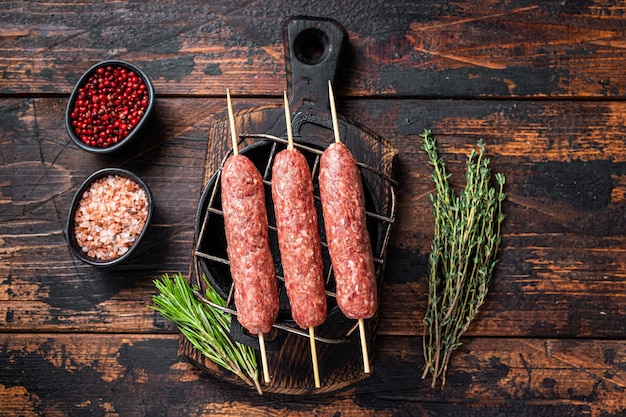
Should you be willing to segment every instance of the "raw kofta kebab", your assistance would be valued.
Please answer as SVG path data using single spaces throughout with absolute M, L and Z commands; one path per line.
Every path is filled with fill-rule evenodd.
M 317 214 L 314 201 L 312 176 L 305 156 L 294 147 L 289 106 L 286 93 L 284 93 L 284 101 L 288 143 L 287 149 L 280 152 L 275 156 L 272 168 L 272 193 L 278 236 L 280 254 L 287 295 L 290 302 L 292 318 L 300 328 L 308 329 L 315 382 L 315 387 L 320 388 L 320 382 L 314 334 L 314 327 L 321 325 L 326 320 L 327 310 L 323 264 Z
M 363 358 L 364 372 L 370 373 L 369 357 L 366 342 L 364 320 L 373 316 L 377 309 L 377 288 L 375 270 L 369 234 L 367 230 L 364 194 L 360 172 L 351 151 L 340 140 L 334 97 L 330 80 L 329 83 L 329 94 L 335 142 L 328 146 L 321 156 L 320 163 L 319 183 L 326 235 L 336 284 L 336 298 L 338 306 L 346 317 L 358 320 Z
M 233 113 L 229 90 L 227 90 L 227 97 L 233 153 L 224 164 L 221 176 L 221 197 L 228 256 L 234 288 L 234 298 L 237 311 L 237 318 L 241 325 L 252 334 L 258 335 L 265 383 L 270 382 L 265 345 L 264 334 L 270 332 L 279 312 L 279 301 L 275 269 L 268 236 L 268 222 L 265 201 L 265 194 L 262 176 L 250 159 L 239 153 Z

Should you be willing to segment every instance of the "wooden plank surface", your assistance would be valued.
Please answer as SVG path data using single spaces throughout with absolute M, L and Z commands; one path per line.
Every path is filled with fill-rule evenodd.
M 444 391 L 434 390 L 420 377 L 422 360 L 414 346 L 422 342 L 414 337 L 382 337 L 378 339 L 374 376 L 338 393 L 300 397 L 271 394 L 253 395 L 246 389 L 227 384 L 200 373 L 177 358 L 177 338 L 173 335 L 156 335 L 30 334 L 9 334 L 0 353 L 0 399 L 3 405 L 3 415 L 46 416 L 86 415 L 169 416 L 312 415 L 384 416 L 407 415 L 445 416 L 550 415 L 620 415 L 625 400 L 623 367 L 626 362 L 626 349 L 609 341 L 562 339 L 468 338 L 452 362 L 447 386 Z
M 246 415 L 437 416 L 622 416 L 626 411 L 626 309 L 626 172 L 624 43 L 626 7 L 618 2 L 429 1 L 357 2 L 350 6 L 328 1 L 307 4 L 260 1 L 103 2 L 97 3 L 51 2 L 7 2 L 0 17 L 0 415 L 15 416 L 160 416 Z M 208 131 L 225 116 L 225 87 L 233 89 L 236 111 L 278 105 L 286 83 L 282 39 L 282 20 L 296 14 L 330 15 L 347 27 L 350 48 L 337 87 L 339 113 L 379 134 L 397 148 L 398 210 L 388 254 L 373 375 L 355 386 L 330 394 L 297 397 L 256 394 L 200 373 L 178 358 L 178 334 L 175 327 L 147 307 L 156 291 L 152 282 L 166 272 L 189 271 L 197 204 L 202 190 Z M 426 307 L 427 258 L 433 231 L 428 195 L 433 189 L 419 135 L 426 128 L 433 129 L 457 186 L 462 185 L 465 156 L 480 137 L 486 141 L 494 170 L 507 175 L 506 219 L 499 265 L 488 300 L 451 363 L 447 386 L 441 392 L 422 379 L 421 321 Z M 74 191 L 91 172 L 106 166 L 122 167 L 138 173 L 152 189 L 156 204 L 153 226 L 137 255 L 124 267 L 102 271 L 81 263 L 70 255 L 63 232 Z M 113 158 L 88 155 L 69 143 L 62 116 L 74 81 L 92 64 L 106 58 L 128 59 L 147 71 L 157 90 L 156 116 L 139 146 Z
M 489 315 L 481 318 L 481 331 L 491 335 L 548 336 L 554 332 L 565 337 L 624 337 L 626 330 L 622 285 L 624 274 L 626 183 L 626 143 L 617 125 L 610 127 L 626 114 L 626 105 L 615 101 L 601 110 L 596 102 L 578 102 L 570 115 L 564 102 L 493 102 L 455 101 L 453 110 L 447 101 L 397 100 L 349 101 L 340 107 L 344 114 L 368 126 L 374 126 L 398 148 L 399 207 L 392 233 L 385 284 L 393 295 L 383 299 L 381 330 L 393 334 L 418 331 L 426 300 L 424 276 L 432 231 L 432 218 L 427 196 L 433 189 L 418 135 L 425 126 L 435 130 L 457 186 L 462 182 L 464 156 L 480 136 L 487 141 L 494 169 L 508 177 L 506 213 L 501 261 L 488 305 Z M 157 123 L 145 136 L 146 149 L 116 158 L 89 157 L 70 145 L 61 122 L 45 127 L 46 120 L 60 119 L 64 99 L 5 100 L 1 113 L 15 122 L 3 134 L 3 176 L 6 180 L 2 215 L 7 233 L 4 237 L 6 260 L 0 266 L 3 275 L 9 278 L 2 300 L 11 311 L 14 329 L 44 329 L 54 324 L 60 330 L 85 326 L 95 330 L 153 331 L 153 314 L 147 309 L 136 309 L 136 303 L 147 304 L 153 291 L 151 280 L 159 277 L 158 271 L 187 271 L 192 245 L 196 206 L 201 193 L 206 136 L 212 121 L 224 119 L 223 99 L 160 99 Z M 126 269 L 110 272 L 91 268 L 70 256 L 63 233 L 73 192 L 90 172 L 108 165 L 126 167 L 140 174 L 152 189 L 156 202 L 156 219 L 146 242 Z M 278 104 L 277 100 L 247 100 L 237 110 L 268 104 Z M 536 132 L 543 125 L 562 126 L 560 135 Z M 125 310 L 121 320 L 110 316 Z M 385 106 L 390 112 L 375 112 Z M 589 312 L 588 305 L 599 307 Z
M 342 24 L 350 34 L 351 51 L 346 62 L 340 91 L 351 96 L 388 95 L 438 97 L 616 97 L 626 93 L 626 75 L 620 69 L 626 56 L 624 15 L 626 6 L 618 2 L 586 1 L 582 2 L 468 1 L 426 1 L 396 0 L 389 4 L 371 0 L 355 2 L 350 7 L 328 0 L 297 4 L 275 1 L 237 1 L 233 2 L 187 0 L 175 2 L 114 2 L 98 4 L 58 2 L 10 2 L 3 12 L 0 33 L 0 68 L 4 68 L 0 92 L 7 94 L 67 94 L 86 67 L 108 57 L 126 59 L 142 67 L 153 81 L 158 93 L 172 95 L 222 95 L 226 85 L 236 94 L 277 95 L 285 86 L 282 28 L 284 19 L 294 15 L 331 16 Z

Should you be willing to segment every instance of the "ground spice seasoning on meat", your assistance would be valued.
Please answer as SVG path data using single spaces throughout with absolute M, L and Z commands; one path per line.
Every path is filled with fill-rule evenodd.
M 74 220 L 74 231 L 77 243 L 83 252 L 89 256 L 102 261 L 107 261 L 115 259 L 125 254 L 132 246 L 144 228 L 148 214 L 148 198 L 143 188 L 133 180 L 119 175 L 110 175 L 94 181 L 90 187 L 84 192 L 77 208 Z

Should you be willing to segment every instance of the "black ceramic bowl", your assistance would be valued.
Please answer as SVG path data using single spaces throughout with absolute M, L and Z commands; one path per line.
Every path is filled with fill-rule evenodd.
M 133 64 L 119 60 L 107 60 L 94 65 L 85 72 L 75 86 L 70 97 L 66 111 L 65 120 L 66 128 L 71 139 L 80 149 L 99 154 L 106 154 L 118 151 L 137 139 L 145 126 L 153 111 L 155 98 L 153 86 L 146 74 Z
M 69 246 L 73 254 L 81 260 L 91 265 L 102 267 L 108 267 L 119 264 L 130 257 L 140 243 L 147 231 L 150 223 L 153 211 L 153 198 L 148 186 L 135 174 L 127 170 L 114 168 L 105 168 L 94 173 L 85 180 L 78 190 L 72 202 L 69 212 L 66 230 L 66 234 Z M 120 187 L 109 185 L 107 189 L 111 195 L 107 202 L 114 201 L 109 209 L 102 210 L 90 215 L 91 219 L 87 218 L 82 220 L 87 226 L 83 226 L 80 230 L 93 228 L 98 229 L 93 223 L 102 223 L 103 218 L 110 219 L 112 209 L 124 213 L 124 219 L 118 222 L 113 221 L 117 227 L 115 232 L 102 232 L 86 233 L 94 239 L 104 239 L 95 252 L 105 248 L 108 251 L 115 250 L 118 254 L 112 257 L 100 257 L 96 254 L 91 254 L 81 248 L 80 237 L 77 237 L 76 224 L 76 216 L 86 191 L 90 190 L 94 182 L 110 176 L 118 176 L 132 181 L 143 191 L 143 195 L 133 188 L 132 192 L 125 191 L 126 186 Z M 129 204 L 124 204 L 124 199 L 130 195 L 131 200 L 145 200 L 146 210 L 141 210 L 141 215 L 135 214 Z M 141 228 L 131 225 L 131 218 L 146 219 Z M 110 240 L 125 239 L 126 251 L 117 249 L 119 240 L 115 243 Z M 128 244 L 128 237 L 123 237 L 127 234 L 131 234 L 135 240 Z M 113 180 L 113 184 L 120 184 Z

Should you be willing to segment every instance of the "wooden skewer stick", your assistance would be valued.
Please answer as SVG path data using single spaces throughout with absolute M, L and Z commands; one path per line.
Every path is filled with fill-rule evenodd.
M 329 89 L 329 94 L 331 113 L 332 120 L 333 124 L 334 138 L 336 143 L 340 143 L 341 139 L 340 138 L 339 127 L 337 117 L 336 107 L 335 102 L 333 90 L 331 81 L 329 79 L 328 83 Z
M 310 347 L 312 359 L 312 363 L 314 374 L 315 388 L 320 388 L 321 386 L 320 378 L 319 373 L 319 367 L 317 357 L 316 345 L 315 342 L 314 327 L 310 326 L 309 329 L 309 335 Z
M 319 370 L 315 340 L 314 329 L 311 325 L 309 328 L 309 334 L 310 346 L 314 375 L 315 387 L 320 389 L 321 385 L 319 374 Z M 286 124 L 288 140 L 287 150 L 294 151 L 292 128 L 291 123 L 291 116 L 286 92 L 284 92 L 284 103 Z
M 227 102 L 228 112 L 230 124 L 230 128 L 232 143 L 233 154 L 236 155 L 238 154 L 238 145 L 237 136 L 234 118 L 230 94 L 229 89 L 226 90 L 227 98 Z
M 293 140 L 292 127 L 290 110 L 286 92 L 284 92 L 284 105 L 285 111 L 286 125 L 288 140 L 288 144 L 287 148 L 288 150 L 292 150 L 294 149 Z
M 259 341 L 263 373 L 264 381 L 267 385 L 270 381 L 270 379 L 269 372 L 267 358 L 265 343 L 264 334 L 262 333 L 258 333 L 258 337 Z
M 359 318 L 358 322 L 362 352 L 364 372 L 368 374 L 371 372 L 370 368 L 370 364 L 368 351 L 365 330 L 364 322 L 363 318 Z M 340 144 L 340 135 L 338 125 L 337 115 L 336 108 L 332 86 L 331 80 L 328 81 L 329 89 L 329 94 L 331 113 L 335 142 Z
M 370 364 L 366 339 L 365 329 L 364 322 L 363 318 L 358 319 L 359 329 L 361 344 L 363 361 L 364 369 L 364 373 L 368 374 L 371 372 L 370 368 Z
M 233 152 L 234 155 L 238 155 L 238 147 L 236 130 L 232 105 L 229 89 L 226 90 L 227 98 L 227 103 L 229 118 L 231 135 Z M 259 333 L 258 336 L 259 341 L 262 364 L 264 381 L 266 384 L 270 382 L 269 371 L 268 367 L 267 358 L 264 335 L 263 333 Z

